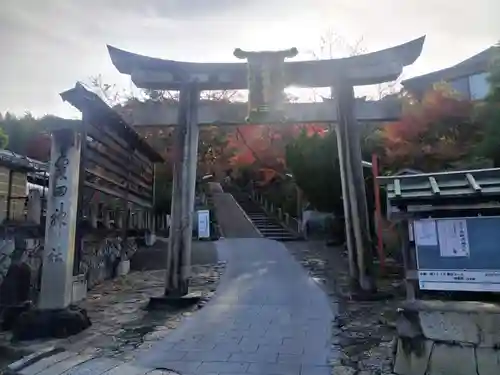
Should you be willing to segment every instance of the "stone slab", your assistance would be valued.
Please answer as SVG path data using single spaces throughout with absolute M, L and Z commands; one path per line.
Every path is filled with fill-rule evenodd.
M 453 312 L 470 313 L 493 314 L 500 314 L 500 305 L 498 304 L 475 301 L 454 301 L 432 300 L 412 300 L 403 302 L 403 307 L 405 310 L 418 311 L 426 311 Z
M 71 369 L 80 364 L 93 358 L 93 354 L 86 354 L 84 355 L 79 355 L 67 359 L 57 363 L 50 367 L 38 373 L 37 375 L 57 375 L 62 374 Z
M 22 358 L 15 362 L 14 362 L 7 367 L 7 372 L 15 373 L 33 364 L 42 359 L 59 353 L 65 350 L 61 348 L 51 347 L 46 347 L 36 352 Z
M 459 375 L 471 375 L 476 374 L 476 364 L 474 347 L 470 346 L 462 346 L 442 344 L 435 343 L 430 357 L 426 375 L 444 375 L 448 374 Z
M 491 348 L 476 348 L 477 371 L 478 375 L 496 375 L 500 374 L 500 350 Z
M 405 303 L 398 320 L 398 336 L 410 337 L 422 335 L 431 340 L 442 342 L 472 344 L 477 346 L 494 348 L 500 345 L 500 332 L 497 328 L 500 324 L 500 311 L 495 304 L 471 302 L 436 301 L 413 301 Z
M 215 242 L 220 259 L 228 263 L 215 295 L 205 307 L 186 319 L 179 327 L 143 353 L 138 353 L 132 365 L 146 367 L 171 369 L 186 374 L 233 374 L 246 373 L 264 375 L 301 375 L 329 374 L 330 334 L 333 316 L 328 298 L 318 285 L 311 280 L 300 264 L 295 261 L 284 245 L 278 242 L 262 238 L 227 239 Z
M 151 370 L 146 368 L 142 368 L 130 365 L 131 364 L 124 363 L 105 372 L 101 375 L 143 375 L 148 374 L 148 375 L 152 374 Z
M 44 358 L 36 362 L 30 366 L 20 371 L 20 374 L 25 375 L 34 375 L 52 366 L 57 363 L 70 358 L 76 355 L 75 353 L 65 351 L 56 354 L 49 357 Z
M 81 363 L 73 367 L 64 373 L 64 375 L 97 375 L 101 375 L 107 371 L 116 367 L 121 363 L 116 360 L 108 358 L 94 358 L 94 359 L 87 361 Z
M 476 314 L 466 313 L 461 313 L 448 311 L 444 312 L 438 311 L 421 311 L 419 314 L 421 327 L 425 337 L 429 339 L 438 341 L 457 342 L 475 344 L 479 344 L 481 339 L 479 327 L 476 321 Z

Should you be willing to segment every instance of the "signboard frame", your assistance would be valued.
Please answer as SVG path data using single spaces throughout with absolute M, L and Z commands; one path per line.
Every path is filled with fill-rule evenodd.
M 465 255 L 460 254 L 456 256 L 451 255 L 443 256 L 443 251 L 440 247 L 441 245 L 440 236 L 438 232 L 438 222 L 464 220 L 469 227 L 471 223 L 479 223 L 476 220 L 482 220 L 481 228 L 486 226 L 485 220 L 498 222 L 500 229 L 500 216 L 473 216 L 467 217 L 434 218 L 428 219 L 413 220 L 411 226 L 413 233 L 411 234 L 415 247 L 419 290 L 450 291 L 487 292 L 500 292 L 500 267 L 493 266 L 492 268 L 484 267 L 478 268 L 474 267 L 474 258 L 471 254 L 476 256 L 484 250 L 484 245 L 477 241 L 478 236 L 483 237 L 488 237 L 477 233 L 477 224 L 476 225 L 476 233 L 472 235 L 473 239 L 470 242 L 470 235 L 467 235 L 468 247 L 469 253 Z M 437 246 L 418 245 L 418 234 L 415 232 L 416 222 L 431 221 L 435 222 Z M 428 265 L 429 261 L 425 262 L 425 255 L 430 251 L 434 251 L 439 250 L 440 258 L 444 259 L 442 264 L 452 264 L 458 261 L 466 266 L 460 267 L 442 267 L 438 264 L 434 267 Z M 495 262 L 500 263 L 500 242 L 492 240 L 499 245 L 498 260 L 489 258 L 489 262 L 494 265 Z M 489 239 L 485 238 L 489 242 L 488 247 L 494 247 Z M 490 223 L 491 228 L 495 223 Z

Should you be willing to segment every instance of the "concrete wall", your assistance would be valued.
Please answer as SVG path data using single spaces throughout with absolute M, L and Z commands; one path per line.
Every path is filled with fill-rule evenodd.
M 401 375 L 500 375 L 500 305 L 474 302 L 422 301 L 408 302 L 401 310 L 397 326 L 398 332 L 398 344 L 394 372 Z

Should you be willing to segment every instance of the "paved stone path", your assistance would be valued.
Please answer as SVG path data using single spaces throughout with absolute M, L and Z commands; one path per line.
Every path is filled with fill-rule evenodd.
M 283 244 L 275 241 L 254 238 L 250 239 L 227 239 L 216 242 L 220 259 L 227 261 L 227 269 L 221 280 L 216 296 L 204 308 L 185 320 L 183 324 L 164 339 L 143 352 L 137 353 L 134 365 L 155 368 L 172 369 L 186 375 L 232 374 L 285 375 L 328 375 L 331 371 L 328 365 L 332 312 L 327 297 L 288 252 Z
M 282 243 L 266 239 L 249 238 L 220 240 L 216 243 L 220 259 L 228 261 L 226 271 L 221 280 L 216 295 L 205 307 L 183 321 L 179 327 L 151 346 L 136 350 L 133 361 L 124 363 L 116 358 L 108 358 L 95 354 L 94 350 L 76 353 L 49 348 L 10 365 L 6 374 L 37 375 L 157 375 L 172 374 L 169 369 L 184 375 L 246 374 L 265 375 L 330 375 L 329 362 L 332 312 L 327 296 L 292 257 Z

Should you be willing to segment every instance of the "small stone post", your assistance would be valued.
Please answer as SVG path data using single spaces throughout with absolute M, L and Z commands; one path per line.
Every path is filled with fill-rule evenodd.
M 52 137 L 49 192 L 47 198 L 47 218 L 41 286 L 39 304 L 41 309 L 64 309 L 71 303 L 71 298 L 73 279 L 73 262 L 75 247 L 75 236 L 80 165 L 81 136 L 70 129 L 55 132 Z
M 27 202 L 27 222 L 37 225 L 41 224 L 42 206 L 41 192 L 38 189 L 33 189 L 29 191 Z
M 104 227 L 110 229 L 111 227 L 111 211 L 105 208 L 104 208 L 102 212 L 103 218 L 103 223 Z
M 137 212 L 136 210 L 136 225 L 137 229 L 143 229 L 144 227 L 144 215 L 142 210 L 138 210 Z
M 124 213 L 122 210 L 118 209 L 115 212 L 115 224 L 116 228 L 121 229 L 123 229 L 123 223 Z
M 289 213 L 285 212 L 284 215 L 285 224 L 288 226 L 290 225 L 290 217 Z
M 94 204 L 96 203 L 92 204 L 91 203 L 89 215 L 90 217 L 90 224 L 92 228 L 98 228 L 98 204 Z
M 136 226 L 137 220 L 137 216 L 135 210 L 131 209 L 129 213 L 129 229 L 136 229 L 137 225 Z
M 90 322 L 83 310 L 75 307 L 69 308 L 72 302 L 73 280 L 73 266 L 75 251 L 77 214 L 81 157 L 81 134 L 72 129 L 56 130 L 52 135 L 49 190 L 47 197 L 47 213 L 39 305 L 39 310 L 32 310 L 20 316 L 13 330 L 14 337 L 18 339 L 32 339 L 42 337 L 54 337 L 61 332 L 65 332 L 69 335 L 76 334 L 89 326 Z
M 145 242 L 147 246 L 153 246 L 156 241 L 155 227 L 154 220 L 154 215 L 151 211 L 146 211 L 146 227 Z

